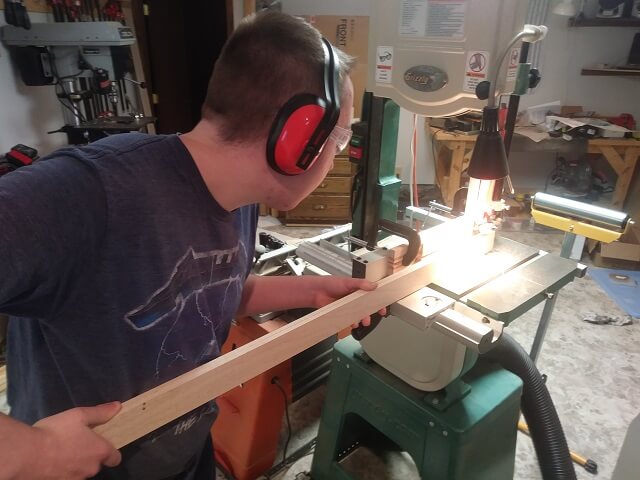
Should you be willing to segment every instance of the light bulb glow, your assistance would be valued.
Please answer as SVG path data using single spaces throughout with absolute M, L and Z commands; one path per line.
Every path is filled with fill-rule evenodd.
M 464 215 L 466 219 L 466 223 L 468 230 L 472 233 L 488 223 L 493 212 L 492 205 L 493 192 L 495 188 L 495 180 L 483 180 L 470 178 Z

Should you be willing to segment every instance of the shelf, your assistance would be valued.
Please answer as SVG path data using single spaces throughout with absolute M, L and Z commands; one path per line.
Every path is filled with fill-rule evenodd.
M 581 71 L 581 75 L 586 76 L 621 76 L 636 77 L 640 77 L 640 70 L 609 69 L 605 68 L 583 68 Z
M 587 18 L 581 16 L 577 17 L 569 18 L 569 26 L 572 27 L 635 27 L 640 28 L 640 18 Z

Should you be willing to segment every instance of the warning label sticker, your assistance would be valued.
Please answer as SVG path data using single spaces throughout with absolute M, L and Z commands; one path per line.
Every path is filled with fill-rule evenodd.
M 423 37 L 426 35 L 427 15 L 427 0 L 402 0 L 399 31 L 400 36 L 419 37 Z
M 376 74 L 375 79 L 376 83 L 392 83 L 393 59 L 393 47 L 389 46 L 378 46 L 376 56 Z
M 441 0 L 430 0 L 427 16 L 427 36 L 431 37 L 448 38 L 463 38 L 465 29 L 465 22 L 467 2 L 463 1 Z
M 400 16 L 399 36 L 419 38 L 427 37 L 450 38 L 464 38 L 467 0 L 402 0 Z
M 516 78 L 518 69 L 520 53 L 520 47 L 516 48 L 512 48 L 509 56 L 509 60 L 507 72 L 507 81 L 512 80 Z
M 483 81 L 488 80 L 489 52 L 485 51 L 469 51 L 467 54 L 467 60 L 465 68 L 465 74 L 463 82 L 463 91 L 473 93 L 475 93 L 475 89 L 478 84 Z

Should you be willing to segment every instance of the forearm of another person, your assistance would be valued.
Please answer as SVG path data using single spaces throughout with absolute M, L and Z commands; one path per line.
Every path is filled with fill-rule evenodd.
M 115 466 L 120 463 L 121 457 L 119 452 L 106 440 L 93 432 L 91 428 L 107 422 L 121 409 L 119 401 L 96 406 L 75 408 L 41 420 L 32 426 L 27 425 L 0 413 L 0 480 L 12 480 L 33 479 L 46 480 L 61 479 L 70 480 L 83 479 L 96 475 L 103 466 Z
M 377 284 L 366 280 L 347 277 L 333 276 L 307 276 L 297 277 L 289 276 L 279 277 L 259 276 L 251 275 L 245 284 L 242 300 L 238 312 L 238 316 L 297 308 L 319 308 L 358 290 L 372 291 L 376 288 Z

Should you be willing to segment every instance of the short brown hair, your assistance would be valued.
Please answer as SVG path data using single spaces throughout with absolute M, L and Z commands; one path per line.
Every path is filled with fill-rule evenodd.
M 266 135 L 279 108 L 295 94 L 305 93 L 323 96 L 322 72 L 324 67 L 324 53 L 319 32 L 311 25 L 299 18 L 273 11 L 266 11 L 245 18 L 227 41 L 216 63 L 209 83 L 207 95 L 202 110 L 202 117 L 219 121 L 222 136 L 225 141 L 235 142 Z M 341 85 L 355 64 L 354 59 L 334 47 L 338 60 L 337 65 Z

